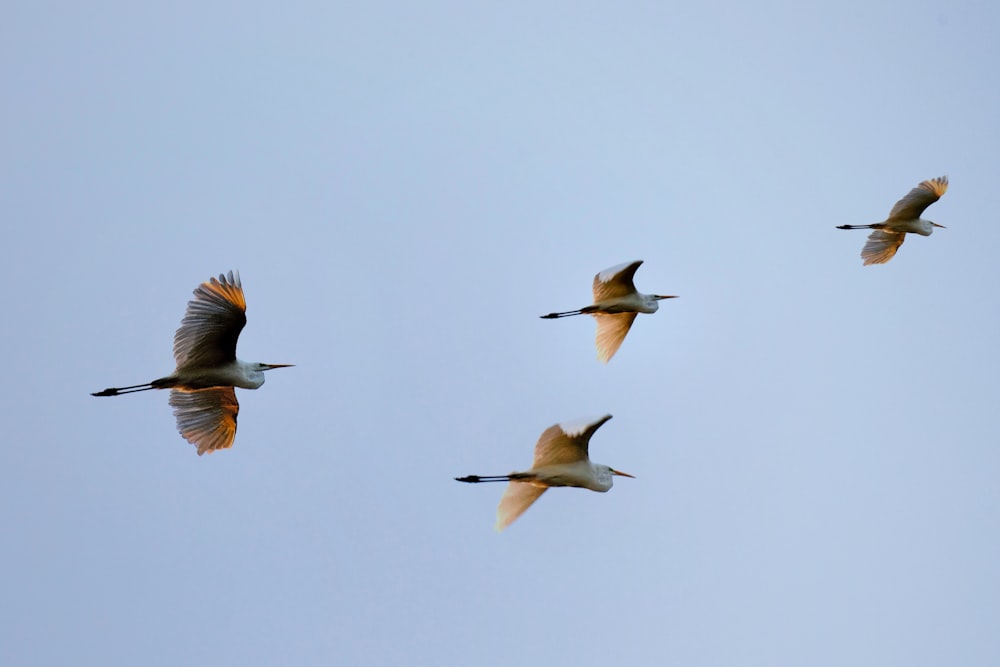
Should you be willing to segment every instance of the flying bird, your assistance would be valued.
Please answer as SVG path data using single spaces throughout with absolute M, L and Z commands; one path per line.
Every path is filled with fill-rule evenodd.
M 171 389 L 169 401 L 174 410 L 178 431 L 187 441 L 196 446 L 198 455 L 233 446 L 239 407 L 233 388 L 257 389 L 265 382 L 263 371 L 292 365 L 249 362 L 236 359 L 237 340 L 246 323 L 246 305 L 239 274 L 231 272 L 200 284 L 194 291 L 194 299 L 189 302 L 183 319 L 175 334 L 173 347 L 176 367 L 173 373 L 145 384 L 106 389 L 91 395 L 96 396 L 115 396 L 153 389 Z
M 594 304 L 577 310 L 554 313 L 541 316 L 545 320 L 585 314 L 593 315 L 597 322 L 596 346 L 598 359 L 606 363 L 614 356 L 631 327 L 637 313 L 654 313 L 659 309 L 657 301 L 678 297 L 639 293 L 634 286 L 633 279 L 637 269 L 642 265 L 643 259 L 610 267 L 594 276 L 593 289 Z
M 944 228 L 944 226 L 920 217 L 924 210 L 939 199 L 948 189 L 948 179 L 946 176 L 923 181 L 895 204 L 886 220 L 882 222 L 868 225 L 840 225 L 838 229 L 873 229 L 861 253 L 865 265 L 886 263 L 891 260 L 904 241 L 906 233 L 915 233 L 924 236 L 931 236 L 934 227 Z
M 501 531 L 514 521 L 549 488 L 567 486 L 584 488 L 599 492 L 606 492 L 613 487 L 613 476 L 634 477 L 603 464 L 595 464 L 590 461 L 588 452 L 590 439 L 599 427 L 612 418 L 611 414 L 596 418 L 584 418 L 553 425 L 542 433 L 536 445 L 533 465 L 529 470 L 522 472 L 513 472 L 508 475 L 456 477 L 456 481 L 471 483 L 494 482 L 509 482 L 497 509 L 496 531 Z

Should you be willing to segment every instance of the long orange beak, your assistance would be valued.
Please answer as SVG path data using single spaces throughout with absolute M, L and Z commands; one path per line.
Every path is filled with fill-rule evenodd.
M 610 469 L 613 475 L 622 476 L 635 479 L 636 478 L 632 475 L 614 469 Z
M 947 228 L 945 226 L 932 222 L 931 221 L 931 225 L 935 227 L 943 228 Z

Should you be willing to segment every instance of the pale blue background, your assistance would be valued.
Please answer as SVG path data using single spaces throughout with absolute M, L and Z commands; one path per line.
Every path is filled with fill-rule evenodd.
M 998 202 L 1000 15 L 995 2 L 693 3 L 637 2 L 173 3 L 14 1 L 0 11 L 0 180 L 3 403 L 6 411 L 0 472 L 0 663 L 7 665 L 678 665 L 691 666 L 1000 665 L 1000 439 L 998 435 Z M 260 392 L 240 391 L 240 428 L 234 449 L 201 458 L 177 435 L 164 392 L 95 400 L 89 391 L 149 380 L 172 370 L 171 339 L 195 285 L 229 268 L 241 270 L 249 308 L 241 357 L 298 366 L 271 373 Z M 452 476 L 526 467 L 539 432 L 554 422 L 608 411 L 615 416 L 592 440 L 593 458 L 636 475 L 608 492 L 550 491 L 503 535 L 491 530 L 501 487 L 458 485 Z M 594 272 L 640 257 L 639 290 L 682 296 L 641 317 L 609 366 L 596 362 L 590 319 L 547 321 L 537 315 L 587 305 Z M 864 232 L 839 232 L 834 225 L 876 222 L 916 183 L 944 173 L 953 186 L 927 215 L 949 228 L 908 242 L 887 266 L 861 267 Z

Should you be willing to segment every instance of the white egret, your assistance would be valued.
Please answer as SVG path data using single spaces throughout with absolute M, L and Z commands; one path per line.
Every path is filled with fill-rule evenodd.
M 469 483 L 496 482 L 508 481 L 509 484 L 502 497 L 497 510 L 496 530 L 501 531 L 515 520 L 550 487 L 579 487 L 605 493 L 613 487 L 613 476 L 635 477 L 605 465 L 591 463 L 588 452 L 590 439 L 599 427 L 612 418 L 612 414 L 597 418 L 584 418 L 553 425 L 542 433 L 536 445 L 533 464 L 530 470 L 522 472 L 513 472 L 508 475 L 488 476 L 471 475 L 454 479 Z
M 931 236 L 934 227 L 944 228 L 944 226 L 920 217 L 924 210 L 939 199 L 948 189 L 948 179 L 946 176 L 923 181 L 895 204 L 886 220 L 882 222 L 868 225 L 840 225 L 838 229 L 873 229 L 861 253 L 865 265 L 886 263 L 892 259 L 903 242 L 907 233 L 915 233 L 924 236 Z
M 213 277 L 194 290 L 194 299 L 189 302 L 183 319 L 174 336 L 174 353 L 176 368 L 172 374 L 141 385 L 106 389 L 91 395 L 96 396 L 113 396 L 155 389 L 172 389 L 169 402 L 173 408 L 178 430 L 185 439 L 197 447 L 199 455 L 233 446 L 239 407 L 233 388 L 257 389 L 265 382 L 263 371 L 292 365 L 249 362 L 236 359 L 237 340 L 246 323 L 244 295 L 238 272 L 229 271 L 228 276 L 220 274 L 218 280 Z
M 638 293 L 632 279 L 644 260 L 628 262 L 603 270 L 594 277 L 593 288 L 594 303 L 578 310 L 542 315 L 542 319 L 552 319 L 585 314 L 593 315 L 597 322 L 596 346 L 599 360 L 606 363 L 614 356 L 631 327 L 637 313 L 655 313 L 659 307 L 657 301 L 678 297 Z

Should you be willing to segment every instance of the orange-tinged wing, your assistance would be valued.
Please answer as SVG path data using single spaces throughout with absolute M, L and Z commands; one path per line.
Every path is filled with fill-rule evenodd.
M 613 417 L 609 415 L 605 415 L 597 418 L 589 417 L 572 420 L 553 425 L 541 434 L 535 448 L 533 468 L 539 468 L 545 466 L 574 463 L 589 460 L 589 440 L 598 428 Z
M 187 310 L 174 339 L 174 354 L 177 367 L 210 367 L 233 361 L 236 357 L 237 340 L 246 323 L 246 304 L 239 276 L 231 271 L 226 275 L 220 274 L 219 278 L 211 278 L 194 290 L 195 298 L 188 303 Z
M 171 390 L 169 402 L 173 408 L 178 430 L 185 439 L 198 448 L 198 455 L 231 447 L 236 435 L 239 406 L 232 386 L 192 391 Z
M 887 220 L 905 220 L 918 219 L 926 208 L 938 200 L 946 191 L 948 187 L 948 179 L 947 176 L 926 180 L 922 182 L 894 205 Z
M 905 232 L 894 232 L 886 230 L 877 229 L 870 234 L 861 253 L 865 266 L 872 264 L 883 264 L 892 259 L 903 242 L 906 236 Z
M 508 526 L 522 514 L 546 491 L 546 487 L 536 486 L 530 483 L 512 481 L 508 485 L 498 506 L 495 530 L 501 531 Z
M 623 297 L 636 291 L 633 280 L 636 272 L 644 260 L 638 260 L 631 262 L 625 263 L 606 269 L 595 275 L 593 286 L 594 304 L 609 299 Z
M 597 323 L 596 342 L 597 356 L 600 361 L 607 363 L 616 353 L 630 329 L 637 315 L 634 311 L 615 314 L 607 314 L 593 313 Z

